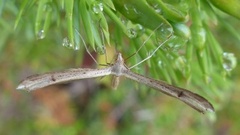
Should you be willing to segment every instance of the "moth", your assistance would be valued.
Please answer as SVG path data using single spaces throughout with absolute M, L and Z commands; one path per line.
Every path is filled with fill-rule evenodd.
M 203 97 L 199 95 L 188 90 L 171 85 L 159 80 L 156 80 L 133 72 L 124 64 L 124 60 L 121 53 L 118 53 L 115 62 L 107 67 L 98 69 L 80 68 L 70 69 L 57 72 L 53 72 L 45 73 L 46 74 L 35 75 L 28 77 L 24 80 L 18 85 L 17 89 L 22 90 L 26 90 L 30 91 L 42 88 L 48 86 L 52 85 L 81 79 L 101 77 L 103 76 L 112 75 L 114 76 L 114 87 L 117 87 L 119 82 L 118 77 L 123 76 L 127 78 L 135 81 L 141 84 L 144 84 L 152 88 L 172 97 L 176 98 L 180 100 L 201 113 L 204 113 L 208 111 L 210 112 L 214 112 L 214 109 L 211 103 Z

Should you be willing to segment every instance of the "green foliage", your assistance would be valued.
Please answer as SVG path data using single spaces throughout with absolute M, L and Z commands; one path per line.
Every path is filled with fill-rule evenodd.
M 84 53 L 87 48 L 92 52 L 96 52 L 99 56 L 111 53 L 112 49 L 105 49 L 112 45 L 126 58 L 136 52 L 134 56 L 126 60 L 126 64 L 131 66 L 149 57 L 146 61 L 140 63 L 134 71 L 153 78 L 164 80 L 172 84 L 190 89 L 209 99 L 218 112 L 230 98 L 232 82 L 229 76 L 237 64 L 234 54 L 238 56 L 240 36 L 239 31 L 239 21 L 229 15 L 239 18 L 239 2 L 233 0 L 227 3 L 220 1 L 181 0 L 177 1 L 173 0 L 95 0 L 35 0 L 11 1 L 1 0 L 0 5 L 0 52 L 1 84 L 0 88 L 5 90 L 4 94 L 10 94 L 6 89 L 13 89 L 20 78 L 21 69 L 30 70 L 37 73 L 79 66 L 84 58 Z M 105 134 L 113 134 L 117 132 L 121 134 L 161 134 L 212 134 L 214 128 L 215 116 L 202 116 L 185 106 L 180 104 L 164 95 L 150 91 L 146 87 L 125 81 L 123 81 L 118 91 L 111 92 L 107 90 L 100 91 L 93 97 L 84 112 L 78 115 L 82 116 L 72 126 L 44 126 L 30 120 L 34 117 L 27 107 L 29 118 L 21 117 L 25 121 L 20 124 L 18 120 L 9 122 L 8 124 L 19 123 L 19 127 L 13 124 L 13 128 L 19 129 L 21 134 L 39 132 L 39 134 L 49 134 L 53 133 L 60 134 L 70 133 L 75 134 L 81 133 L 92 134 L 100 133 Z M 109 128 L 109 124 L 106 119 L 106 115 L 111 113 L 115 108 L 124 106 L 124 100 L 133 105 L 126 108 L 119 125 L 113 125 L 114 128 Z M 18 104 L 25 108 L 32 99 L 23 99 L 27 103 Z M 130 91 L 135 88 L 139 89 L 132 96 Z M 130 95 L 130 99 L 124 99 L 125 95 Z M 106 110 L 102 110 L 102 106 L 108 106 Z M 0 129 L 3 134 L 8 131 Z M 109 79 L 105 83 L 109 87 Z M 9 86 L 9 79 L 13 84 Z M 185 119 L 185 125 L 181 124 Z M 28 124 L 31 129 L 27 130 Z
M 240 14 L 239 16 L 240 8 L 240 4 L 238 0 L 230 0 L 226 1 L 222 0 L 210 0 L 211 3 L 218 8 L 223 11 L 229 14 L 230 15 L 231 15 L 239 19 L 240 19 Z

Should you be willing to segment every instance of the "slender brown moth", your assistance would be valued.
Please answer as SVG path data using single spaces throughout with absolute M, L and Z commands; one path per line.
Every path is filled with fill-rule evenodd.
M 110 75 L 114 75 L 115 78 L 114 87 L 117 87 L 118 83 L 118 77 L 123 76 L 130 79 L 146 85 L 157 90 L 162 92 L 168 95 L 176 98 L 182 101 L 191 107 L 202 113 L 209 111 L 214 113 L 214 109 L 212 105 L 206 99 L 199 95 L 188 90 L 171 85 L 166 83 L 162 81 L 152 79 L 133 72 L 125 65 L 121 53 L 118 53 L 117 58 L 114 63 L 109 66 L 105 68 L 97 69 L 82 68 L 70 69 L 58 72 L 51 72 L 39 75 L 35 75 L 28 77 L 20 83 L 17 89 L 21 90 L 24 89 L 30 91 L 45 87 L 51 85 L 67 82 L 75 80 L 105 76 Z

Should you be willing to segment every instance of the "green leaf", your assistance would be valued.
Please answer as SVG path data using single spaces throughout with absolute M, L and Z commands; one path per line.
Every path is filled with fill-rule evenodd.
M 147 0 L 147 2 L 151 5 L 153 5 L 156 10 L 159 10 L 160 14 L 162 14 L 164 17 L 165 18 L 173 22 L 183 22 L 187 21 L 188 17 L 187 16 L 189 15 L 185 14 L 176 8 L 177 7 L 166 3 L 165 3 L 161 0 Z M 156 5 L 158 6 L 155 6 Z
M 239 19 L 240 19 L 240 1 L 238 0 L 209 0 L 211 3 L 219 9 Z
M 127 18 L 133 22 L 136 23 L 140 24 L 146 28 L 153 30 L 159 26 L 160 25 L 161 25 L 163 26 L 160 29 L 159 27 L 160 31 L 166 32 L 161 34 L 162 36 L 167 37 L 172 34 L 172 27 L 170 23 L 160 15 L 156 13 L 154 9 L 149 6 L 145 0 L 138 0 L 137 2 L 134 0 L 113 0 L 113 2 L 115 6 L 116 9 Z M 146 20 L 151 20 L 151 23 L 147 23 L 149 22 Z
M 126 33 L 127 31 L 126 27 L 125 26 L 120 19 L 116 14 L 116 13 L 111 10 L 107 5 L 103 4 L 104 8 L 104 12 L 110 17 L 113 22 L 114 20 L 114 22 L 117 26 L 117 27 L 121 28 L 119 29 Z
M 68 37 L 72 46 L 75 46 L 74 39 L 73 23 L 73 12 L 74 0 L 65 0 L 64 3 L 66 11 L 67 26 L 68 32 Z
M 44 22 L 43 24 L 45 16 L 45 11 L 49 9 L 46 8 L 48 8 L 48 4 L 46 4 L 50 1 L 48 0 L 40 0 L 42 1 L 38 1 L 39 6 L 38 6 L 36 18 L 35 23 L 35 35 L 36 37 L 41 39 L 42 37 L 43 32 L 44 34 L 43 28 L 44 30 Z
M 79 3 L 79 11 L 81 15 L 81 19 L 83 23 L 83 24 L 86 34 L 88 41 L 94 50 L 96 49 L 95 47 L 95 43 L 94 39 L 93 28 L 94 30 L 90 14 L 88 11 L 87 6 L 88 6 L 86 0 L 81 0 Z
M 113 4 L 112 0 L 103 0 L 103 4 L 104 3 L 112 9 L 115 10 L 114 4 Z
M 24 0 L 21 4 L 20 9 L 17 16 L 16 21 L 15 19 L 14 29 L 16 29 L 22 16 L 23 16 L 23 13 L 28 9 L 26 8 L 30 8 L 36 1 L 37 0 Z

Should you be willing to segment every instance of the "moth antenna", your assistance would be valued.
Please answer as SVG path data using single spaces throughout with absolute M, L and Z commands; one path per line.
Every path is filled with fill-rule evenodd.
M 159 50 L 160 47 L 172 38 L 172 36 L 173 32 L 171 30 L 171 32 L 166 40 L 164 41 L 155 49 L 154 50 L 152 53 L 142 60 L 136 64 L 128 68 L 131 69 L 137 66 L 145 61 L 149 59 L 155 54 L 157 50 Z M 143 43 L 138 50 L 127 58 L 128 59 L 139 52 L 141 49 L 151 37 L 152 35 L 153 37 L 153 35 L 156 31 L 156 30 L 160 28 L 162 24 L 161 23 L 158 27 L 153 30 L 153 31 Z
M 131 69 L 137 66 L 147 60 L 151 58 L 161 46 L 171 39 L 172 36 L 169 37 L 156 48 L 152 53 L 142 60 L 136 64 L 130 67 L 129 69 Z
M 84 39 L 80 33 L 76 28 L 75 30 L 80 37 L 82 41 L 87 52 L 93 60 L 97 65 L 100 65 L 97 61 L 92 55 L 89 50 Z
M 151 32 L 149 36 L 147 38 L 138 49 L 137 51 L 136 51 L 125 59 L 125 62 L 127 60 L 138 53 L 146 43 L 153 35 L 156 31 L 158 29 L 163 25 L 161 24 L 152 31 L 154 32 Z

